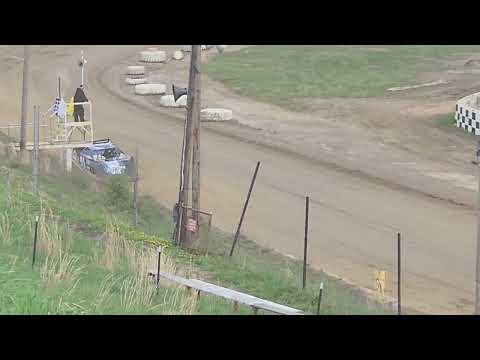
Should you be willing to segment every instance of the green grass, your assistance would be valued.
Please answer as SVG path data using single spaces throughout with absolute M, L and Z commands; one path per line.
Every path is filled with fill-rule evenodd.
M 263 101 L 294 109 L 300 109 L 298 104 L 293 99 L 316 97 L 350 97 L 359 98 L 380 96 L 390 87 L 416 84 L 417 75 L 421 72 L 439 70 L 444 67 L 440 60 L 466 53 L 480 52 L 480 46 L 447 45 L 395 46 L 317 46 L 265 45 L 252 47 L 214 57 L 204 68 L 209 76 L 224 83 L 236 93 Z M 367 51 L 367 47 L 384 48 L 389 51 Z
M 4 245 L 2 232 L 0 236 L 0 284 L 0 313 L 109 314 L 163 314 L 192 312 L 196 314 L 232 314 L 232 304 L 216 297 L 202 295 L 199 302 L 190 311 L 191 297 L 187 292 L 162 288 L 160 294 L 154 298 L 149 306 L 142 305 L 125 307 L 121 300 L 126 286 L 135 279 L 136 273 L 129 268 L 129 259 L 126 252 L 120 256 L 118 264 L 109 271 L 98 264 L 99 245 L 108 225 L 114 222 L 119 234 L 141 247 L 156 251 L 149 246 L 159 244 L 170 245 L 168 241 L 172 227 L 170 212 L 148 197 L 140 198 L 140 225 L 136 230 L 131 224 L 131 215 L 128 205 L 131 195 L 117 197 L 104 188 L 95 192 L 90 178 L 78 173 L 69 177 L 57 172 L 42 175 L 40 179 L 42 201 L 30 193 L 30 168 L 13 162 L 14 172 L 10 188 L 17 206 L 7 206 L 5 177 L 0 177 L 0 214 L 8 216 L 12 229 L 9 243 Z M 212 282 L 312 313 L 316 310 L 319 282 L 326 283 L 321 314 L 384 314 L 389 313 L 380 306 L 368 302 L 354 290 L 340 282 L 312 269 L 308 270 L 308 282 L 305 290 L 301 290 L 301 277 L 302 267 L 300 263 L 261 248 L 243 237 L 232 259 L 225 256 L 233 237 L 213 228 L 208 255 L 195 255 L 171 246 L 166 249 L 166 254 L 176 267 Z M 49 207 L 59 219 L 59 230 L 61 241 L 68 254 L 79 259 L 75 265 L 82 270 L 78 282 L 72 291 L 66 291 L 69 285 L 61 282 L 54 287 L 45 287 L 38 273 L 46 260 L 45 254 L 39 253 L 35 272 L 30 269 L 33 217 Z M 106 281 L 118 284 L 110 288 L 109 301 L 98 305 L 96 300 Z M 239 314 L 252 314 L 251 309 L 240 305 Z

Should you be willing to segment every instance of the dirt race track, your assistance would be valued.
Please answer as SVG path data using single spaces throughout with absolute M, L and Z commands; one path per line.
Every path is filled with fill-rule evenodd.
M 387 269 L 387 294 L 396 296 L 396 232 L 401 231 L 403 236 L 404 276 L 403 298 L 405 306 L 427 313 L 450 314 L 473 312 L 475 235 L 475 170 L 469 165 L 474 146 L 464 140 L 429 127 L 425 115 L 443 111 L 453 106 L 455 97 L 421 97 L 427 90 L 419 91 L 416 100 L 403 96 L 387 97 L 376 103 L 360 100 L 312 101 L 309 113 L 294 113 L 237 96 L 210 80 L 204 79 L 204 102 L 209 106 L 223 106 L 233 108 L 235 120 L 251 127 L 228 124 L 206 124 L 202 133 L 202 207 L 214 212 L 214 225 L 228 231 L 234 231 L 256 162 L 262 162 L 251 204 L 244 223 L 244 234 L 262 245 L 298 258 L 302 257 L 304 198 L 307 193 L 311 198 L 309 263 L 360 286 L 371 288 L 374 267 Z M 175 203 L 178 189 L 179 158 L 183 128 L 183 110 L 160 109 L 147 98 L 134 98 L 123 84 L 122 72 L 127 64 L 134 65 L 135 54 L 149 46 L 83 46 L 88 58 L 86 92 L 93 102 L 96 138 L 109 137 L 129 151 L 140 145 L 142 188 L 170 208 Z M 62 76 L 62 90 L 71 95 L 79 80 L 77 62 L 80 46 L 35 46 L 32 50 L 30 105 L 39 104 L 44 111 L 54 102 L 57 76 Z M 21 66 L 11 55 L 22 56 L 22 47 L 1 46 L 0 99 L 2 124 L 18 122 L 20 110 Z M 188 57 L 183 61 L 155 67 L 170 83 L 173 79 L 181 86 L 186 86 Z M 479 83 L 464 84 L 465 95 Z M 401 121 L 385 112 L 386 103 Z M 349 121 L 330 121 L 340 116 Z M 172 51 L 174 46 L 157 46 Z

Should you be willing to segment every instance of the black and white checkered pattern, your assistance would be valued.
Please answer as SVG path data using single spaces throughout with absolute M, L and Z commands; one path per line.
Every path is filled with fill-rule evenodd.
M 480 135 L 480 110 L 476 110 L 469 107 L 468 108 L 461 105 L 457 104 L 455 114 L 456 126 L 476 135 Z
M 60 98 L 58 97 L 57 97 L 54 104 L 52 111 L 55 114 L 59 113 L 58 112 L 60 102 Z

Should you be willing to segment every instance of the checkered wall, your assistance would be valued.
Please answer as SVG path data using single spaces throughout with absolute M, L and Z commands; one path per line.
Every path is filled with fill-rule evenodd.
M 462 106 L 461 104 L 457 104 L 455 114 L 456 126 L 476 135 L 480 135 L 480 110 L 476 110 L 469 107 Z

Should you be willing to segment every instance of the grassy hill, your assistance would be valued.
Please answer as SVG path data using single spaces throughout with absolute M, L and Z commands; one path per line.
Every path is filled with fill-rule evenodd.
M 359 98 L 383 95 L 388 88 L 415 84 L 419 73 L 425 71 L 437 71 L 443 68 L 442 60 L 467 53 L 480 53 L 480 46 L 454 45 L 421 45 L 383 46 L 283 45 L 266 45 L 252 47 L 214 57 L 210 62 L 204 65 L 207 74 L 231 88 L 236 93 L 263 101 L 295 109 L 295 103 L 292 99 L 315 97 L 350 97 Z
M 148 270 L 156 267 L 156 245 L 165 245 L 161 271 L 174 272 L 199 278 L 312 313 L 315 313 L 318 287 L 322 280 L 326 285 L 322 306 L 322 314 L 383 314 L 388 313 L 382 306 L 367 300 L 354 289 L 309 268 L 307 289 L 301 290 L 301 264 L 261 248 L 244 238 L 232 260 L 224 255 L 232 240 L 232 236 L 213 228 L 208 255 L 190 253 L 174 247 L 168 240 L 172 228 L 170 212 L 145 195 L 140 202 L 140 223 L 138 227 L 131 226 L 131 196 L 128 183 L 123 178 L 114 178 L 105 184 L 98 185 L 89 177 L 77 171 L 70 175 L 64 174 L 53 160 L 48 173 L 43 171 L 40 180 L 40 193 L 38 197 L 32 194 L 30 166 L 3 160 L 0 164 L 0 314 L 231 314 L 233 308 L 231 303 L 215 297 L 202 295 L 199 301 L 186 290 L 162 283 L 157 292 L 155 284 L 145 276 Z M 38 250 L 34 268 L 32 264 L 34 222 L 39 217 Z M 240 305 L 239 314 L 252 314 L 251 309 Z

